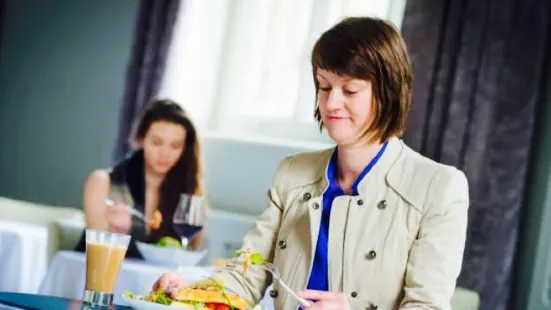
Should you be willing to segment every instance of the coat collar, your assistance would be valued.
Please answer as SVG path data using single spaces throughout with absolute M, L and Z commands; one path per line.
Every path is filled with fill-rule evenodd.
M 394 137 L 389 139 L 387 147 L 384 153 L 373 168 L 358 184 L 358 195 L 365 195 L 371 191 L 375 185 L 380 185 L 381 181 L 395 184 L 399 183 L 400 174 L 393 172 L 395 164 L 401 156 L 405 148 L 404 143 L 398 138 Z M 336 148 L 333 148 L 322 151 L 318 165 L 314 183 L 318 183 L 320 191 L 318 194 L 321 194 L 329 185 L 329 181 L 327 178 L 328 173 L 327 172 L 332 155 Z
M 390 172 L 396 168 L 395 164 L 402 155 L 404 148 L 403 142 L 399 139 L 394 137 L 389 140 L 386 151 L 372 169 L 358 184 L 358 191 L 359 195 L 366 195 L 373 192 L 372 190 L 378 186 L 384 185 L 389 182 L 389 178 L 394 178 L 395 174 Z

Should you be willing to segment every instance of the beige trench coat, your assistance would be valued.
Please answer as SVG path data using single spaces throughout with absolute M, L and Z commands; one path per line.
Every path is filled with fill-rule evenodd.
M 358 185 L 358 196 L 339 196 L 334 200 L 331 213 L 328 244 L 329 266 L 329 286 L 331 291 L 343 292 L 348 296 L 352 309 L 434 309 L 451 310 L 450 302 L 461 267 L 466 237 L 467 213 L 469 204 L 468 185 L 465 175 L 457 169 L 434 162 L 413 151 L 397 138 L 392 138 L 380 160 Z M 269 191 L 269 204 L 257 221 L 255 226 L 244 238 L 243 248 L 261 253 L 276 264 L 287 284 L 296 291 L 306 288 L 311 268 L 320 225 L 323 193 L 327 186 L 326 167 L 334 150 L 300 154 L 284 159 L 278 169 L 272 186 Z M 219 274 L 226 286 L 254 302 L 259 300 L 271 283 L 271 278 L 257 268 L 251 268 L 244 277 L 236 272 L 226 272 Z M 273 293 L 276 309 L 297 309 L 298 303 L 275 283 Z

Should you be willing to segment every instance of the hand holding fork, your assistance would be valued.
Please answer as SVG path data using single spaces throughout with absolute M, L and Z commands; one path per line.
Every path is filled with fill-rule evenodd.
M 277 267 L 271 263 L 265 262 L 262 264 L 258 264 L 252 265 L 262 269 L 272 274 L 274 280 L 276 280 L 281 287 L 289 294 L 298 301 L 301 307 L 307 307 L 311 306 L 311 303 L 297 295 L 281 278 L 281 276 Z M 234 268 L 242 267 L 232 261 L 231 261 L 223 268 L 225 269 L 234 270 Z
M 122 205 L 125 210 L 129 212 L 129 214 L 138 218 L 141 220 L 153 230 L 158 229 L 162 221 L 162 216 L 158 210 L 154 211 L 151 218 L 146 217 L 145 214 L 134 208 L 126 205 Z M 109 208 L 110 208 L 116 205 L 117 203 L 112 200 L 108 199 L 105 199 L 104 204 Z

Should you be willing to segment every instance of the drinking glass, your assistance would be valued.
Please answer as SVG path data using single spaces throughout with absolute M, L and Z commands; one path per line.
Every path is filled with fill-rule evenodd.
M 86 229 L 86 281 L 83 302 L 93 306 L 104 307 L 112 305 L 114 288 L 120 271 L 121 266 L 126 254 L 131 237 L 130 235 L 126 235 L 91 229 Z
M 206 204 L 203 203 L 203 197 L 198 195 L 185 194 L 181 194 L 180 200 L 173 217 L 173 225 L 175 230 L 181 238 L 182 247 L 187 248 L 190 240 L 199 232 L 200 232 L 203 227 L 206 216 Z

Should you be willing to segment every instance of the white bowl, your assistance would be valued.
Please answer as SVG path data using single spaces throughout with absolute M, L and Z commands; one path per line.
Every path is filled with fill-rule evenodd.
M 207 253 L 206 249 L 199 251 L 188 251 L 180 248 L 162 247 L 151 244 L 140 242 L 136 242 L 137 248 L 145 260 L 153 264 L 172 267 L 185 266 L 196 266 Z

